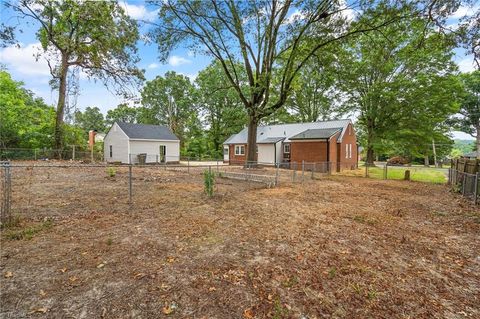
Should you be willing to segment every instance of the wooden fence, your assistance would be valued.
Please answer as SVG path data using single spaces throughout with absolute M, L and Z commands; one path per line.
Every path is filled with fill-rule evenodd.
M 470 174 L 475 174 L 480 171 L 480 160 L 478 159 L 456 159 L 451 161 L 451 168 L 452 168 L 459 172 L 462 172 Z

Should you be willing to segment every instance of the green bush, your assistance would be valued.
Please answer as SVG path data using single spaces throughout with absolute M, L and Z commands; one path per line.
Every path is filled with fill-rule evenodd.
M 107 175 L 112 178 L 116 176 L 116 172 L 115 168 L 111 167 L 108 167 L 107 170 Z
M 212 197 L 214 193 L 215 175 L 215 173 L 210 170 L 205 170 L 203 176 L 204 174 L 204 183 L 205 193 L 210 197 Z

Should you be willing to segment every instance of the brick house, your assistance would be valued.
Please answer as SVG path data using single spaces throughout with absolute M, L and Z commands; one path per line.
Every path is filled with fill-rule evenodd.
M 348 119 L 306 123 L 283 124 L 264 126 L 259 126 L 257 130 L 257 151 L 256 158 L 259 164 L 270 164 L 281 163 L 292 168 L 301 168 L 302 163 L 308 168 L 316 167 L 316 170 L 328 170 L 337 171 L 356 168 L 358 163 L 358 148 L 356 136 L 352 121 Z M 248 131 L 245 127 L 241 132 L 233 135 L 224 142 L 224 161 L 233 164 L 237 164 L 246 162 L 247 138 Z

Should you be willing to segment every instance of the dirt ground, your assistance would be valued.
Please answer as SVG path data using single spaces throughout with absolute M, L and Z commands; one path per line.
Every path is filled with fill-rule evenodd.
M 209 199 L 203 192 L 203 180 L 200 173 L 188 174 L 150 169 L 135 171 L 133 204 L 128 203 L 127 168 L 118 168 L 114 177 L 107 177 L 103 168 L 96 169 L 85 167 L 73 169 L 19 169 L 13 172 L 13 208 L 20 218 L 19 225 L 2 230 L 0 265 L 0 318 L 346 318 L 480 318 L 480 211 L 458 195 L 450 193 L 447 186 L 398 181 L 385 181 L 351 177 L 333 176 L 296 184 L 283 183 L 278 188 L 269 188 L 245 182 L 219 179 L 215 196 Z

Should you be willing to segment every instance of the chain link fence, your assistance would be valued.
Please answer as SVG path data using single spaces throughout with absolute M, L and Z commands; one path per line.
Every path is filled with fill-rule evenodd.
M 152 199 L 164 196 L 176 196 L 175 189 L 186 188 L 192 193 L 199 194 L 204 193 L 204 171 L 215 172 L 215 192 L 220 197 L 228 193 L 243 192 L 250 189 L 269 188 L 284 184 L 299 183 L 308 183 L 331 173 L 331 163 L 257 163 L 227 164 L 219 160 L 206 162 L 183 160 L 176 163 L 166 163 L 143 165 L 115 165 L 110 163 L 94 164 L 86 164 L 65 161 L 45 162 L 1 162 L 1 223 L 8 223 L 12 216 L 37 220 L 48 218 L 62 218 L 66 215 L 78 214 L 85 215 L 95 211 L 108 211 L 129 212 L 134 205 L 138 208 L 151 206 Z
M 83 150 L 77 146 L 73 146 L 66 149 L 49 149 L 45 148 L 41 149 L 15 148 L 0 148 L 0 160 L 4 161 L 35 160 L 33 161 L 42 160 L 47 161 L 57 159 L 89 162 L 103 162 L 103 152 L 96 150 L 92 152 Z

